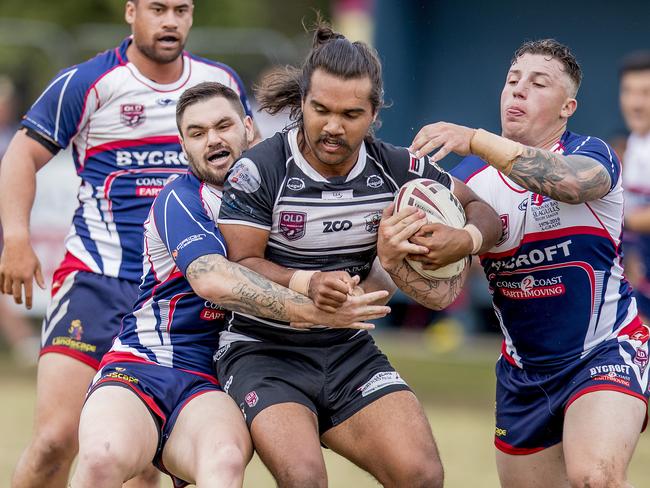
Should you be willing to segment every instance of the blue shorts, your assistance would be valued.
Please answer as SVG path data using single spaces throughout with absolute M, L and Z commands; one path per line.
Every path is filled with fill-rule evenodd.
M 129 388 L 143 401 L 152 415 L 158 427 L 159 433 L 158 447 L 152 463 L 171 477 L 176 488 L 186 487 L 189 483 L 174 476 L 165 469 L 162 460 L 162 452 L 180 413 L 187 403 L 197 396 L 209 392 L 222 390 L 215 378 L 151 363 L 123 361 L 104 363 L 91 384 L 87 397 L 100 387 L 109 385 L 113 386 L 117 385 Z
M 97 370 L 103 356 L 111 347 L 114 337 L 120 332 L 122 317 L 131 311 L 138 295 L 139 284 L 121 279 L 109 277 L 90 272 L 74 270 L 62 273 L 56 272 L 54 279 L 52 298 L 42 326 L 41 355 L 52 352 L 67 355 L 85 363 Z
M 639 398 L 647 404 L 649 395 L 648 346 L 649 328 L 637 321 L 622 330 L 618 337 L 604 342 L 598 346 L 584 358 L 553 372 L 539 372 L 524 370 L 512 365 L 502 356 L 497 363 L 496 414 L 495 447 L 508 454 L 517 455 L 531 454 L 552 446 L 562 441 L 564 417 L 566 411 L 573 401 L 585 394 L 601 390 L 617 391 Z M 643 428 L 647 423 L 647 414 Z

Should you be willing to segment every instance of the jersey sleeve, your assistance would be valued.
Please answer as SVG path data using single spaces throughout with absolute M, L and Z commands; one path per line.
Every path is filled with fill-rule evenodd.
M 116 53 L 112 50 L 101 54 L 86 62 L 65 69 L 57 74 L 37 99 L 23 118 L 22 125 L 40 134 L 61 148 L 67 147 L 72 139 L 86 123 L 90 115 L 98 106 L 100 101 L 97 92 L 94 88 L 98 79 L 120 63 Z
M 595 137 L 586 137 L 584 140 L 580 141 L 575 148 L 567 148 L 566 155 L 582 155 L 596 160 L 606 169 L 610 176 L 610 192 L 616 185 L 621 173 L 621 164 L 614 150 L 606 143 L 600 139 Z
M 260 143 L 242 156 L 233 166 L 228 174 L 224 187 L 222 203 L 218 220 L 219 224 L 234 224 L 250 226 L 265 230 L 271 231 L 274 203 L 275 197 L 277 193 L 278 183 L 282 176 L 279 171 L 285 169 L 284 156 L 275 143 L 281 135 L 277 135 Z
M 424 178 L 434 180 L 453 190 L 453 184 L 451 176 L 428 156 L 417 158 L 412 154 L 406 148 L 393 146 L 382 142 L 379 153 L 382 160 L 388 167 L 399 187 L 408 181 L 419 178 Z
M 188 267 L 193 261 L 202 256 L 212 254 L 219 254 L 226 256 L 226 248 L 223 237 L 203 207 L 198 193 L 180 190 L 173 188 L 162 194 L 155 200 L 152 209 L 156 227 L 162 241 L 178 267 L 185 276 Z

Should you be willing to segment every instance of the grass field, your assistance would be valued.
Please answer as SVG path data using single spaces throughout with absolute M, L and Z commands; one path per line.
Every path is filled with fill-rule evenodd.
M 418 336 L 411 341 L 384 336 L 380 342 L 395 365 L 415 390 L 425 405 L 446 470 L 446 487 L 451 488 L 489 488 L 498 486 L 492 445 L 493 431 L 493 364 L 498 349 L 494 340 L 473 344 L 465 344 L 453 354 L 434 353 L 427 346 L 427 338 Z M 8 487 L 11 471 L 30 434 L 34 399 L 34 370 L 17 370 L 5 360 L 0 360 L 0 390 L 2 394 L 0 405 L 1 432 L 0 451 L 0 487 Z M 336 454 L 326 451 L 325 455 L 328 468 L 329 484 L 332 488 L 361 488 L 378 486 L 369 476 Z M 650 435 L 643 434 L 630 469 L 630 480 L 636 488 L 650 488 Z M 256 457 L 247 469 L 245 486 L 249 488 L 274 487 L 273 480 Z M 168 478 L 163 478 L 162 488 L 172 488 Z

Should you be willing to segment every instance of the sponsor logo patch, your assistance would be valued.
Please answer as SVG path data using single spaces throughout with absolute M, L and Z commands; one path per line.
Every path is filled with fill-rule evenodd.
M 423 175 L 425 164 L 423 158 L 417 159 L 414 155 L 410 154 L 409 168 L 408 171 L 419 176 Z
M 229 389 L 232 384 L 233 379 L 233 375 L 231 375 L 226 382 L 223 388 L 224 392 L 227 393 L 228 393 Z
M 216 352 L 215 352 L 213 357 L 213 361 L 217 361 L 221 359 L 229 349 L 230 348 L 230 344 L 226 344 L 226 345 L 219 347 Z
M 305 235 L 305 231 L 307 218 L 307 214 L 303 212 L 281 211 L 279 218 L 279 231 L 281 235 L 290 241 L 301 239 Z
M 297 177 L 293 177 L 288 179 L 287 184 L 287 188 L 293 191 L 299 191 L 305 188 L 305 183 L 303 179 Z
M 259 399 L 258 394 L 254 391 L 252 391 L 245 395 L 245 401 L 248 406 L 252 408 L 253 407 L 258 403 Z
M 351 188 L 350 190 L 332 191 L 322 191 L 322 197 L 321 195 L 322 200 L 334 200 L 353 199 L 353 191 Z
M 406 383 L 396 371 L 390 371 L 386 372 L 380 372 L 375 374 L 370 380 L 356 390 L 361 392 L 362 397 L 365 397 L 390 385 L 406 385 Z
M 370 233 L 377 233 L 380 225 L 382 215 L 382 211 L 376 211 L 368 214 L 364 216 L 365 224 L 365 230 Z
M 204 303 L 204 308 L 199 315 L 202 320 L 221 320 L 225 318 L 225 312 L 221 306 L 214 303 L 206 300 Z
M 145 109 L 144 105 L 140 104 L 121 104 L 120 107 L 120 119 L 122 123 L 128 127 L 134 128 L 142 124 L 146 120 L 145 113 Z
M 229 176 L 228 180 L 234 189 L 248 193 L 254 193 L 261 187 L 261 179 L 258 168 L 253 161 L 247 158 L 242 158 L 236 162 Z
M 496 246 L 499 246 L 507 241 L 509 237 L 509 215 L 507 214 L 502 214 L 498 217 L 500 217 L 502 228 L 502 233 L 501 237 L 496 244 Z
M 156 101 L 157 104 L 161 106 L 167 106 L 174 105 L 176 104 L 176 100 L 169 98 L 158 98 Z
M 322 223 L 324 227 L 323 233 L 329 233 L 336 232 L 345 231 L 349 230 L 352 226 L 352 222 L 348 220 L 344 220 L 340 221 L 323 221 Z
M 76 319 L 71 321 L 70 327 L 68 329 L 68 333 L 72 339 L 77 340 L 77 341 L 81 340 L 83 333 L 83 327 L 80 320 Z
M 384 183 L 383 179 L 378 175 L 371 175 L 367 177 L 367 185 L 368 187 L 376 189 L 376 188 L 380 188 Z
M 525 299 L 555 297 L 563 295 L 566 291 L 565 286 L 562 282 L 562 277 L 558 276 L 547 278 L 536 279 L 533 275 L 527 275 L 520 282 L 514 281 L 503 280 L 495 282 L 497 287 L 503 296 L 512 299 Z
M 161 151 L 157 150 L 151 151 L 137 151 L 117 150 L 115 154 L 117 166 L 121 167 L 134 165 L 139 167 L 150 166 L 188 166 L 188 161 L 186 156 L 183 152 L 175 151 Z

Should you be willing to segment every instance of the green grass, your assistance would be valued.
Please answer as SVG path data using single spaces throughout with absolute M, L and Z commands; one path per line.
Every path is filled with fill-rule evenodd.
M 498 351 L 498 341 L 494 339 L 463 344 L 461 348 L 449 353 L 440 353 L 435 337 L 417 335 L 411 338 L 402 336 L 380 336 L 380 344 L 404 378 L 409 382 L 423 402 L 437 441 L 446 471 L 446 488 L 489 488 L 499 486 L 494 465 L 493 432 L 493 398 L 494 382 L 493 367 Z M 4 359 L 0 359 L 0 390 L 2 394 L 0 405 L 0 429 L 2 440 L 0 444 L 0 487 L 8 486 L 11 471 L 30 434 L 34 399 L 34 370 L 16 370 Z M 325 454 L 329 478 L 329 486 L 333 488 L 368 488 L 378 486 L 370 476 L 339 456 L 326 450 Z M 642 435 L 630 469 L 630 480 L 636 488 L 650 488 L 648 469 L 650 462 L 650 435 Z M 274 487 L 273 480 L 259 460 L 255 457 L 247 469 L 245 484 L 247 488 Z M 163 478 L 162 488 L 172 488 L 168 478 Z

